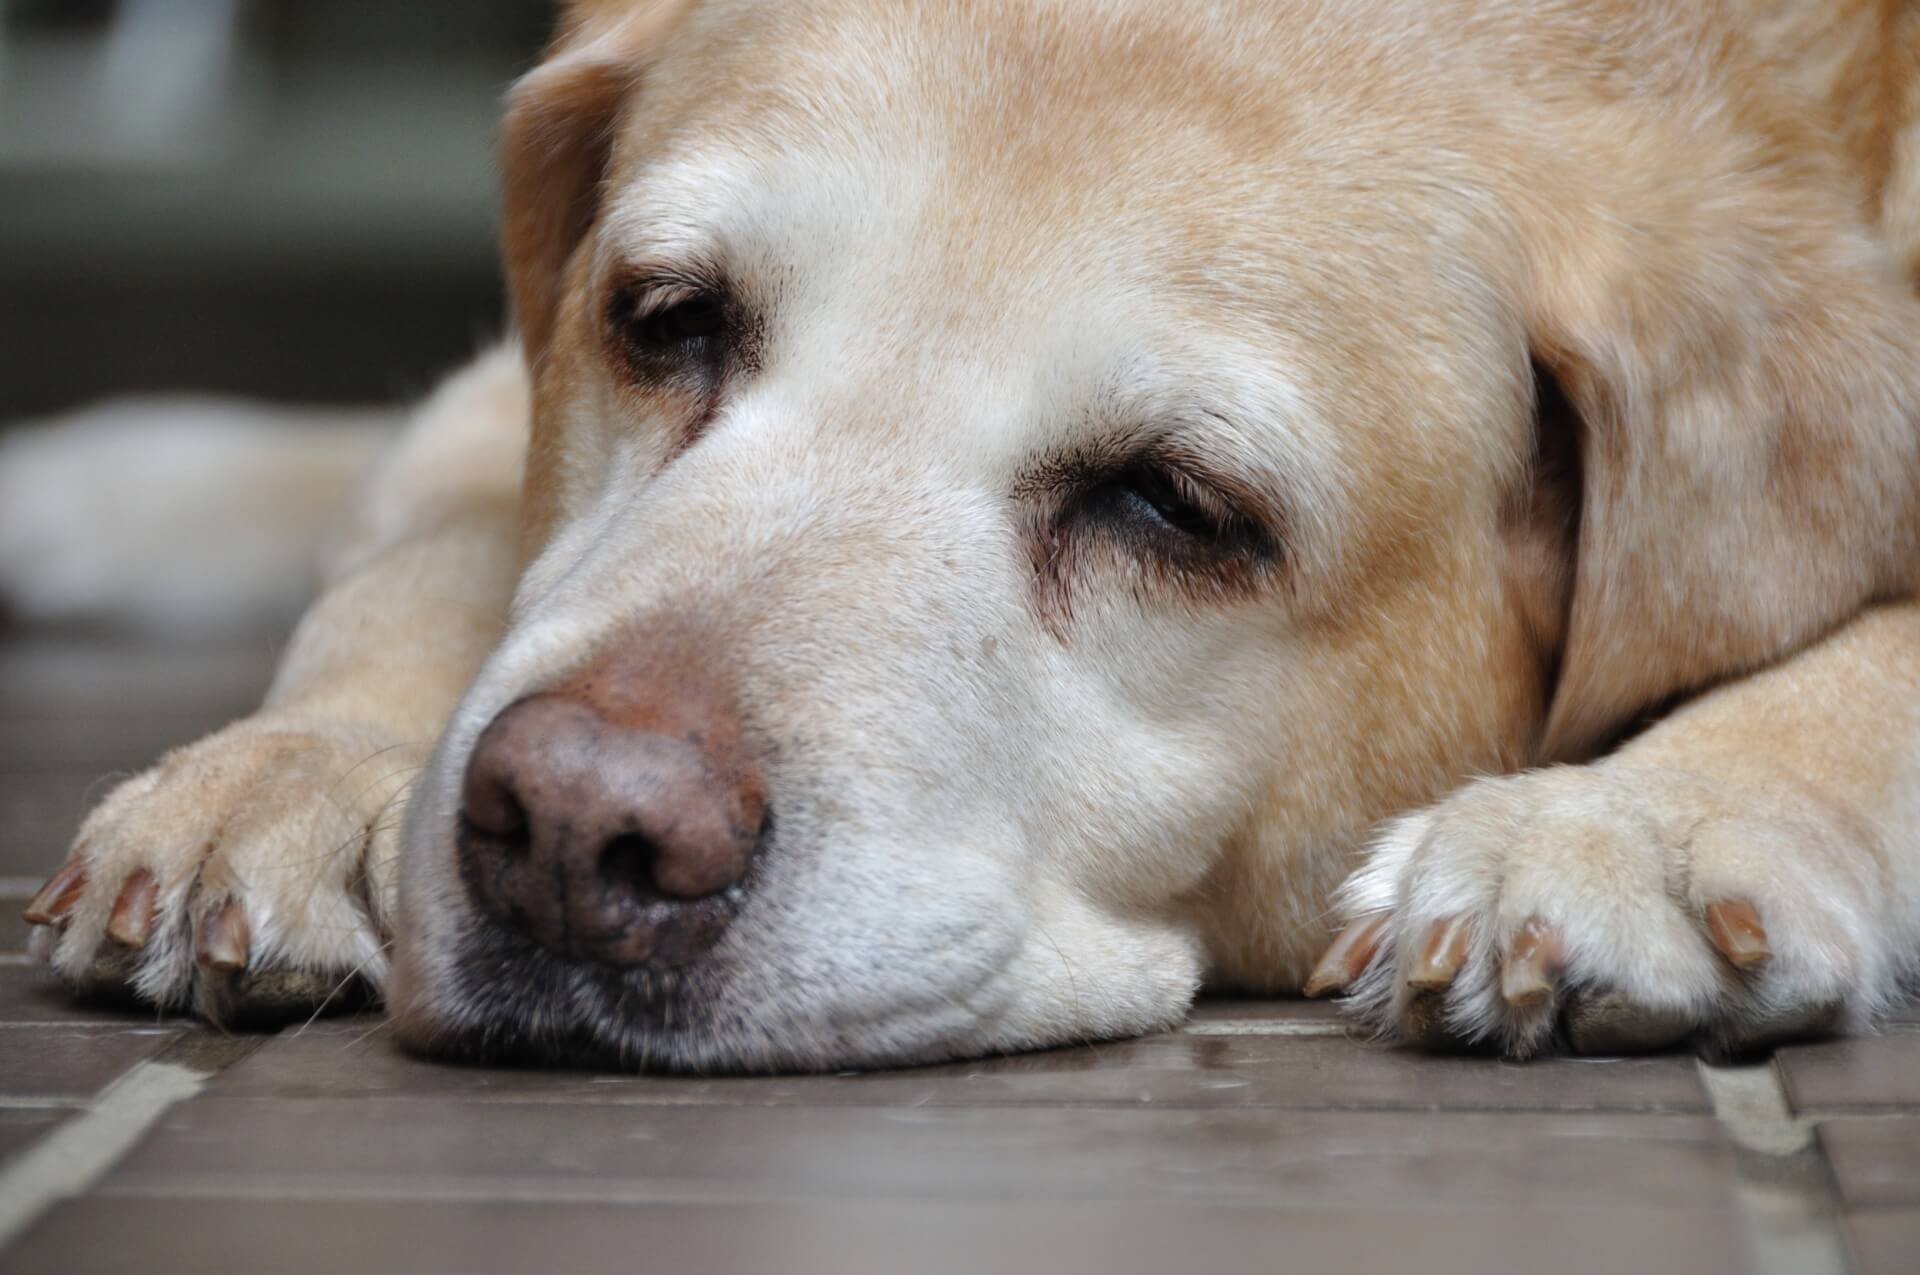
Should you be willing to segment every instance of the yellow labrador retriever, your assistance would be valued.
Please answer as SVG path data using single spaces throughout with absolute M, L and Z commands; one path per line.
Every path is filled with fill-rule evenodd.
M 263 709 L 113 792 L 31 910 L 42 953 L 67 980 L 221 1018 L 311 1001 L 353 976 L 382 991 L 407 1045 L 442 1056 L 564 1059 L 692 1069 L 826 1068 L 907 1063 L 1151 1031 L 1178 1022 L 1201 985 L 1349 993 L 1363 1018 L 1399 1038 L 1505 1049 L 1747 1048 L 1797 1032 L 1868 1027 L 1920 960 L 1920 17 L 1901 0 L 807 0 L 611 1 L 573 4 L 548 58 L 513 91 L 505 127 L 504 241 L 517 333 L 432 398 L 372 477 Z

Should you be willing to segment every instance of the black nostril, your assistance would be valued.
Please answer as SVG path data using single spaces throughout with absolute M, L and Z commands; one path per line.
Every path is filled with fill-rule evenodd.
M 508 794 L 503 804 L 504 817 L 498 823 L 493 835 L 502 843 L 503 849 L 521 857 L 530 853 L 532 840 L 532 824 L 525 810 L 517 800 Z
M 503 781 L 483 785 L 469 784 L 464 792 L 460 820 L 463 832 L 469 837 L 485 840 L 503 855 L 522 859 L 531 853 L 533 829 L 528 813 L 510 786 Z
M 522 862 L 530 858 L 532 851 L 531 829 L 525 827 L 503 834 L 482 826 L 463 813 L 457 820 L 458 841 L 476 853 L 482 852 L 504 864 Z
M 525 809 L 511 790 L 502 790 L 495 830 L 497 836 L 523 836 L 529 832 L 531 822 Z
M 610 889 L 638 902 L 654 901 L 662 897 L 653 877 L 659 851 L 655 843 L 643 835 L 629 834 L 616 837 L 609 841 L 599 856 L 597 870 L 600 880 Z

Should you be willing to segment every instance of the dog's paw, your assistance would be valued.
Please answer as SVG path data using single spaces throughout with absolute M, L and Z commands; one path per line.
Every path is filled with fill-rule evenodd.
M 1660 1048 L 1690 1039 L 1712 1053 L 1741 1053 L 1785 1038 L 1867 1026 L 1894 993 L 1897 978 L 1880 857 L 1841 813 L 1791 784 L 1765 792 L 1732 792 L 1697 776 L 1603 764 L 1479 781 L 1435 807 L 1391 823 L 1342 892 L 1349 925 L 1320 963 L 1308 994 L 1349 987 L 1353 1009 L 1386 1035 L 1439 1047 L 1495 1047 L 1521 1057 L 1561 1045 L 1584 1054 Z
M 363 1004 L 384 985 L 401 806 L 427 750 L 336 723 L 262 717 L 245 720 L 164 758 L 155 768 L 120 785 L 84 822 L 69 861 L 35 897 L 26 914 L 36 926 L 33 949 L 80 995 L 131 998 L 165 1009 L 191 1009 L 214 1022 L 271 1021 L 333 1005 Z

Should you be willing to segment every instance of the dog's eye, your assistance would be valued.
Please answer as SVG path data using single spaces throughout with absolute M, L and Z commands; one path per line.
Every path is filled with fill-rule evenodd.
M 1223 538 L 1236 518 L 1220 498 L 1180 471 L 1150 462 L 1133 462 L 1098 479 L 1082 498 L 1088 512 L 1122 527 L 1209 544 Z
M 729 304 L 718 291 L 680 285 L 658 286 L 635 285 L 617 289 L 609 305 L 609 323 L 630 360 L 655 367 L 686 362 L 708 363 L 723 353 L 729 324 Z
M 1174 596 L 1203 601 L 1243 597 L 1262 581 L 1279 578 L 1285 569 L 1284 520 L 1264 491 L 1173 445 L 1148 443 L 1127 455 L 1066 456 L 1034 469 L 1015 494 L 1047 501 L 1029 514 L 1027 547 L 1044 595 L 1056 605 L 1092 580 L 1130 584 L 1150 605 Z
M 1105 471 L 1087 475 L 1064 512 L 1065 521 L 1110 536 L 1136 554 L 1170 566 L 1203 570 L 1230 560 L 1277 563 L 1281 554 L 1275 532 L 1215 483 L 1202 478 L 1184 465 L 1152 456 L 1141 456 Z
M 1106 479 L 1104 495 L 1118 511 L 1134 518 L 1158 523 L 1168 530 L 1199 539 L 1212 539 L 1222 531 L 1223 516 L 1219 510 L 1206 507 L 1213 502 L 1189 480 L 1173 471 L 1149 464 L 1135 464 Z
M 717 336 L 725 326 L 724 306 L 720 299 L 711 295 L 701 294 L 673 303 L 637 318 L 630 329 L 630 339 L 645 351 L 664 352 Z

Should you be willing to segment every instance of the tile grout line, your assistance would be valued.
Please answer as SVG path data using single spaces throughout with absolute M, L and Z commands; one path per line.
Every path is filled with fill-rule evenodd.
M 172 1107 L 200 1092 L 214 1075 L 260 1045 L 260 1039 L 193 1035 L 162 1051 L 159 1056 L 136 1064 L 101 1091 L 87 1108 L 53 1130 L 0 1171 L 0 1251 L 6 1247 L 45 1212 L 66 1199 L 83 1194 L 109 1172 Z
M 1831 1168 L 1816 1136 L 1811 1117 L 1796 1116 L 1774 1060 L 1756 1064 L 1720 1065 L 1696 1059 L 1697 1072 L 1711 1099 L 1714 1116 L 1736 1147 L 1735 1190 L 1749 1270 L 1762 1275 L 1845 1275 L 1854 1269 L 1842 1228 Z
M 1276 1020 L 1213 1021 L 1190 1022 L 1175 1030 L 1178 1035 L 1219 1037 L 1244 1036 L 1344 1037 L 1350 1034 L 1350 1025 L 1343 1020 Z
M 0 1022 L 0 1032 L 80 1030 L 94 1031 L 111 1030 L 133 1035 L 169 1032 L 177 1033 L 186 1025 L 177 1020 L 133 1018 L 108 1018 L 92 1019 L 79 1017 L 65 1020 L 40 1020 Z

